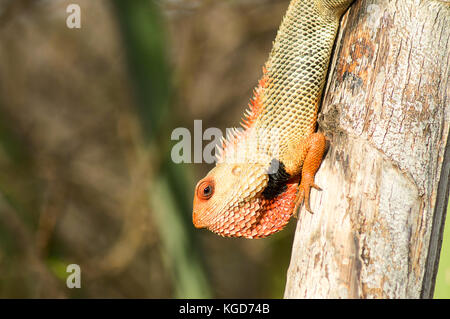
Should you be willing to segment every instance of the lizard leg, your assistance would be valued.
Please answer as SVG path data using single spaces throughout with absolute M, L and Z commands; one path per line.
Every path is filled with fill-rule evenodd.
M 304 202 L 305 207 L 308 212 L 313 213 L 310 207 L 309 199 L 310 195 L 311 187 L 321 191 L 321 188 L 315 184 L 314 179 L 317 171 L 322 161 L 326 146 L 326 141 L 325 136 L 321 133 L 313 133 L 307 138 L 306 143 L 306 157 L 303 163 L 301 177 L 301 181 L 299 185 L 299 189 L 297 195 L 296 204 L 294 210 L 296 212 L 300 205 Z

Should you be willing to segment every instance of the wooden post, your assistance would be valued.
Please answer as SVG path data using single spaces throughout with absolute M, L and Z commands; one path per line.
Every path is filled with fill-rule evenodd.
M 315 213 L 311 214 L 302 209 L 299 214 L 284 298 L 432 298 L 448 198 L 450 163 L 448 145 L 450 118 L 450 1 L 418 1 L 406 0 L 388 1 L 356 1 L 342 20 L 318 125 L 330 141 L 330 148 L 316 178 L 317 184 L 323 188 L 322 192 L 312 191 L 311 206 Z

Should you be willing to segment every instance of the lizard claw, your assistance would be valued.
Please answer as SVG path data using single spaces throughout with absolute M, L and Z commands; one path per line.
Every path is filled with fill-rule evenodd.
M 313 179 L 303 179 L 299 186 L 299 189 L 296 200 L 296 204 L 294 210 L 294 215 L 297 219 L 298 215 L 298 210 L 301 205 L 304 204 L 305 208 L 309 213 L 313 214 L 313 212 L 310 207 L 310 194 L 311 188 L 314 188 L 320 191 L 322 190 L 319 186 L 315 184 Z
M 326 146 L 326 140 L 324 135 L 320 133 L 313 133 L 307 138 L 306 143 L 302 146 L 306 147 L 306 157 L 302 165 L 300 182 L 298 188 L 295 206 L 295 212 L 297 212 L 298 207 L 303 204 L 304 204 L 306 210 L 312 214 L 313 212 L 310 207 L 310 201 L 309 203 L 311 187 L 321 191 L 321 188 L 314 183 L 315 176 L 323 157 Z

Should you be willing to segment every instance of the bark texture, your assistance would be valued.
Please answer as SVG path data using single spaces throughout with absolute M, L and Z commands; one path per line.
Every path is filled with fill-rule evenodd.
M 311 206 L 316 214 L 309 214 L 304 209 L 300 210 L 284 298 L 432 298 L 447 203 L 449 180 L 449 156 L 446 152 L 450 121 L 450 1 L 356 1 L 342 20 L 318 125 L 330 141 L 330 147 L 316 178 L 317 184 L 323 188 L 322 192 L 312 191 Z

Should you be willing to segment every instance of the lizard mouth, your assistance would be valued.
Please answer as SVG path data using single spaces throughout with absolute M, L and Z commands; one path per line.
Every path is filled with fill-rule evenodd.
M 202 221 L 199 217 L 197 212 L 195 210 L 193 213 L 193 223 L 196 229 L 197 228 L 204 228 L 208 226 L 203 222 Z

